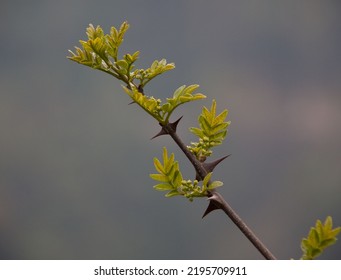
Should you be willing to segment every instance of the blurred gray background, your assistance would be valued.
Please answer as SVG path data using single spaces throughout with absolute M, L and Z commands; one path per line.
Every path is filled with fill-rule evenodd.
M 118 82 L 110 76 L 67 60 L 68 50 L 79 44 L 78 39 L 86 39 L 85 30 L 89 23 L 100 24 L 107 33 L 112 25 L 118 26 L 126 19 L 131 25 L 120 53 L 142 51 L 138 67 L 148 67 L 154 59 L 165 59 L 176 64 L 176 69 L 158 78 L 146 88 L 149 94 L 165 99 L 180 85 L 198 83 L 201 91 L 208 99 L 180 107 L 173 117 L 184 116 L 178 132 L 186 143 L 197 139 L 188 132 L 188 127 L 197 125 L 197 117 L 203 105 L 210 106 L 212 98 L 217 99 L 219 111 L 228 108 L 231 124 L 226 142 L 213 153 L 214 159 L 227 154 L 233 154 L 216 169 L 214 178 L 225 182 L 220 191 L 238 213 L 279 259 L 300 258 L 300 241 L 319 218 L 324 220 L 327 215 L 333 216 L 335 225 L 341 225 L 340 199 L 341 195 L 341 31 L 341 1 L 302 1 L 80 1 L 13 1 L 1 2 L 0 17 L 1 40 L 0 91 L 0 259 L 264 259 L 221 211 L 217 211 L 201 220 L 208 201 L 200 199 L 191 203 L 180 197 L 166 199 L 163 192 L 154 192 L 149 174 L 154 172 L 152 160 L 154 156 L 161 157 L 163 145 L 175 153 L 185 178 L 193 178 L 194 170 L 169 137 L 148 140 L 159 130 L 158 124 L 130 101 Z M 324 259 L 341 259 L 341 241 L 320 257 Z

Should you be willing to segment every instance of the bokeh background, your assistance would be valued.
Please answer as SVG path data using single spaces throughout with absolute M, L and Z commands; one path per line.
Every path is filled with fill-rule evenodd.
M 188 127 L 194 126 L 203 105 L 209 106 L 213 97 L 217 100 L 219 110 L 229 108 L 229 119 L 232 123 L 225 143 L 215 151 L 213 158 L 228 154 L 233 154 L 216 169 L 214 178 L 225 182 L 220 191 L 238 213 L 279 259 L 300 258 L 300 242 L 317 220 L 332 215 L 335 225 L 341 225 L 340 199 L 341 195 L 341 2 L 312 0 L 300 1 L 90 1 L 86 0 L 1 1 L 0 18 L 0 57 L 0 259 L 262 259 L 262 257 L 221 211 L 216 211 L 201 220 L 208 201 L 202 198 L 191 203 L 180 197 L 166 199 L 163 192 L 154 192 L 149 174 L 154 172 L 152 161 L 154 156 L 161 156 L 163 145 L 175 153 L 185 177 L 193 178 L 194 170 L 169 137 L 162 137 L 149 141 L 160 126 L 136 106 L 130 105 L 118 82 L 110 76 L 67 60 L 68 50 L 79 44 L 78 39 L 86 39 L 85 30 L 89 23 L 102 26 L 105 31 L 127 20 L 131 25 L 122 48 L 124 52 L 142 51 L 137 67 L 148 67 L 154 59 L 164 58 L 176 64 L 176 69 L 160 77 L 146 88 L 150 95 L 165 98 L 181 85 L 197 83 L 208 99 L 180 107 L 173 117 L 184 115 L 178 132 L 186 143 L 197 139 L 188 132 Z M 322 254 L 322 259 L 341 259 L 341 241 Z

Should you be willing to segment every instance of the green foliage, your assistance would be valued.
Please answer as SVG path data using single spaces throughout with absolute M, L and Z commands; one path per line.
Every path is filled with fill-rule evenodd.
M 210 182 L 211 177 L 212 173 L 207 174 L 203 181 L 202 186 L 199 186 L 197 180 L 192 181 L 190 180 L 184 180 L 179 168 L 178 162 L 174 160 L 174 155 L 173 153 L 169 156 L 166 148 L 164 146 L 163 151 L 163 159 L 162 163 L 158 158 L 154 158 L 154 164 L 157 174 L 151 174 L 150 177 L 155 180 L 161 182 L 153 187 L 160 191 L 168 191 L 165 197 L 170 197 L 174 196 L 181 195 L 187 198 L 191 201 L 196 197 L 206 197 L 209 191 L 223 185 L 223 183 L 219 181 Z
M 301 259 L 306 260 L 311 260 L 316 258 L 322 253 L 324 249 L 334 244 L 337 240 L 336 236 L 341 232 L 341 227 L 333 228 L 332 218 L 329 215 L 326 219 L 324 224 L 318 219 L 315 226 L 311 228 L 307 238 L 302 239 L 301 246 L 303 253 Z
M 136 103 L 149 114 L 156 119 L 159 123 L 163 123 L 164 115 L 164 113 L 161 107 L 161 99 L 157 99 L 152 96 L 148 96 L 142 93 L 135 87 L 134 86 L 131 90 L 126 87 L 123 87 L 124 91 L 130 96 L 132 100 Z
M 231 122 L 224 122 L 228 114 L 228 110 L 225 110 L 216 116 L 216 101 L 213 99 L 210 111 L 204 106 L 201 114 L 198 119 L 199 124 L 200 128 L 191 127 L 190 131 L 194 134 L 199 137 L 199 142 L 192 142 L 188 148 L 199 160 L 203 158 L 204 159 L 212 154 L 212 150 L 211 149 L 215 146 L 221 145 L 223 141 L 227 134 L 227 129 Z
M 100 70 L 112 75 L 125 83 L 128 88 L 137 87 L 141 88 L 156 76 L 175 68 L 175 64 L 171 63 L 167 64 L 166 60 L 162 59 L 159 61 L 155 60 L 148 69 L 138 69 L 134 70 L 135 66 L 134 64 L 139 57 L 139 50 L 132 54 L 124 54 L 121 60 L 118 57 L 119 48 L 124 39 L 124 36 L 129 27 L 128 23 L 124 22 L 118 30 L 114 27 L 111 27 L 110 34 L 104 34 L 103 30 L 100 26 L 94 27 L 91 23 L 89 26 L 86 33 L 88 37 L 87 41 L 79 40 L 83 48 L 75 47 L 76 51 L 75 53 L 70 50 L 71 55 L 69 59 L 92 68 Z M 136 80 L 140 82 L 137 86 L 136 84 Z
M 149 114 L 155 118 L 159 123 L 164 124 L 168 123 L 170 117 L 175 108 L 184 103 L 205 98 L 206 96 L 200 93 L 192 93 L 199 87 L 198 85 L 182 86 L 175 91 L 172 98 L 167 98 L 167 102 L 161 105 L 161 100 L 153 97 L 145 95 L 143 90 L 146 84 L 159 75 L 175 68 L 174 63 L 169 63 L 164 59 L 154 61 L 148 69 L 135 69 L 134 63 L 139 59 L 139 50 L 132 54 L 125 54 L 120 60 L 118 57 L 119 48 L 123 41 L 125 34 L 129 27 L 128 23 L 124 22 L 118 30 L 114 27 L 111 27 L 110 34 L 104 34 L 103 29 L 99 26 L 95 27 L 90 23 L 86 33 L 88 37 L 87 41 L 79 40 L 83 48 L 75 47 L 75 53 L 70 50 L 71 56 L 67 57 L 71 60 L 84 65 L 107 73 L 124 82 L 124 90 L 131 98 Z
M 199 86 L 197 85 L 181 86 L 175 90 L 172 97 L 163 102 L 159 99 L 145 94 L 144 87 L 157 76 L 175 68 L 174 63 L 169 63 L 164 59 L 154 61 L 148 69 L 136 69 L 135 64 L 139 57 L 139 51 L 119 57 L 119 49 L 124 39 L 125 34 L 129 27 L 128 22 L 123 22 L 119 29 L 111 27 L 109 34 L 105 34 L 100 26 L 94 27 L 91 23 L 86 30 L 87 41 L 80 40 L 81 48 L 76 46 L 74 52 L 70 51 L 69 59 L 73 61 L 111 75 L 123 82 L 123 89 L 131 99 L 156 120 L 164 127 L 169 124 L 169 120 L 174 110 L 179 106 L 185 103 L 206 98 L 202 93 L 195 93 Z M 230 122 L 225 120 L 228 114 L 227 109 L 216 115 L 216 103 L 214 99 L 210 109 L 203 107 L 202 112 L 198 118 L 199 128 L 191 127 L 190 131 L 200 139 L 197 143 L 193 141 L 186 152 L 186 146 L 178 140 L 176 142 L 197 169 L 202 167 L 204 171 L 199 172 L 207 175 L 203 179 L 201 187 L 198 180 L 184 180 L 179 168 L 179 164 L 175 160 L 173 152 L 169 157 L 166 147 L 163 151 L 163 162 L 154 157 L 154 165 L 157 173 L 149 176 L 159 182 L 154 188 L 160 191 L 167 191 L 166 197 L 181 195 L 192 201 L 196 197 L 208 197 L 212 190 L 223 185 L 220 181 L 211 181 L 213 167 L 226 157 L 205 165 L 204 161 L 212 154 L 212 148 L 216 146 L 221 145 L 226 136 Z M 327 247 L 336 242 L 336 237 L 341 231 L 340 227 L 332 229 L 332 217 L 328 217 L 323 225 L 318 219 L 315 227 L 310 230 L 308 237 L 302 240 L 301 245 L 303 252 L 302 259 L 314 259 Z M 211 203 L 204 215 L 212 211 Z M 161 130 L 158 135 L 163 135 L 165 131 Z
M 206 96 L 200 93 L 193 94 L 193 92 L 200 86 L 198 85 L 194 85 L 186 86 L 184 85 L 175 90 L 175 91 L 172 98 L 167 98 L 167 102 L 166 103 L 162 105 L 162 109 L 166 114 L 165 123 L 168 123 L 168 121 L 173 111 L 179 106 L 185 103 L 206 98 Z
M 100 70 L 112 75 L 128 84 L 130 83 L 129 75 L 130 71 L 127 71 L 134 67 L 133 63 L 138 59 L 139 52 L 135 52 L 133 55 L 128 54 L 124 56 L 124 59 L 118 61 L 118 53 L 119 47 L 123 41 L 124 34 L 128 30 L 129 26 L 125 21 L 118 30 L 114 27 L 111 28 L 110 34 L 105 35 L 101 27 L 97 25 L 96 29 L 91 23 L 89 26 L 86 33 L 88 37 L 87 41 L 79 40 L 80 44 L 82 45 L 82 49 L 78 47 L 75 47 L 76 53 L 69 51 L 71 55 L 69 59 L 89 67 Z
M 153 97 L 148 96 L 140 92 L 137 88 L 133 87 L 131 90 L 125 87 L 123 88 L 125 91 L 132 99 L 135 102 L 144 109 L 147 113 L 151 115 L 161 124 L 167 124 L 171 115 L 176 108 L 184 103 L 201 99 L 206 98 L 206 96 L 200 93 L 193 94 L 193 92 L 200 86 L 196 85 L 192 85 L 188 86 L 183 85 L 176 90 L 175 91 L 172 98 L 167 98 L 167 102 L 163 103 L 162 104 L 161 99 L 156 99 Z
M 148 69 L 138 69 L 131 73 L 132 78 L 140 81 L 140 85 L 143 87 L 154 78 L 159 75 L 167 71 L 174 69 L 175 65 L 173 63 L 167 64 L 167 63 L 166 59 L 162 59 L 159 61 L 155 60 Z

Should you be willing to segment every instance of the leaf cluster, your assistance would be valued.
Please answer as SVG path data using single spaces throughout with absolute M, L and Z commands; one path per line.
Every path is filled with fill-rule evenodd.
M 199 127 L 193 127 L 189 130 L 199 138 L 199 142 L 193 142 L 187 147 L 175 137 L 177 122 L 169 123 L 170 116 L 177 107 L 185 103 L 206 98 L 202 93 L 195 93 L 199 86 L 194 84 L 188 86 L 184 85 L 175 90 L 172 97 L 168 98 L 163 102 L 159 99 L 145 94 L 144 87 L 157 76 L 175 68 L 174 63 L 167 63 L 166 59 L 155 60 L 148 69 L 135 69 L 135 64 L 139 57 L 139 51 L 119 57 L 119 49 L 124 39 L 125 34 L 129 27 L 128 22 L 123 22 L 119 29 L 111 27 L 109 34 L 105 34 L 100 26 L 94 27 L 91 23 L 86 30 L 87 40 L 80 40 L 81 47 L 75 47 L 75 51 L 69 51 L 71 56 L 67 57 L 73 61 L 111 75 L 124 83 L 123 88 L 132 100 L 159 122 L 163 129 L 156 136 L 169 133 L 191 161 L 197 172 L 197 178 L 202 179 L 203 183 L 199 186 L 199 180 L 185 180 L 183 177 L 173 153 L 169 156 L 167 149 L 163 147 L 163 159 L 154 158 L 154 165 L 157 173 L 149 176 L 159 183 L 153 186 L 158 191 L 167 191 L 166 197 L 171 197 L 181 195 L 192 201 L 196 197 L 208 197 L 212 190 L 223 185 L 221 181 L 211 181 L 212 173 L 215 166 L 228 156 L 210 163 L 205 163 L 206 158 L 212 154 L 212 148 L 216 146 L 221 145 L 227 134 L 230 122 L 226 120 L 229 110 L 225 110 L 218 114 L 216 112 L 216 101 L 213 100 L 210 109 L 203 107 L 202 111 L 198 118 Z M 324 224 L 318 219 L 315 227 L 311 229 L 307 237 L 302 240 L 301 247 L 303 252 L 302 259 L 314 259 L 326 248 L 336 242 L 336 237 L 341 231 L 340 227 L 333 229 L 332 218 L 328 216 Z M 228 214 L 240 229 L 245 229 L 244 223 L 238 219 L 232 218 L 236 215 Z M 204 215 L 217 208 L 212 199 Z M 163 130 L 166 126 L 172 130 Z M 275 258 L 270 253 L 269 259 Z M 228 209 L 229 213 L 235 213 Z M 254 236 L 250 232 L 249 236 Z M 256 248 L 264 247 L 260 245 Z
M 149 114 L 153 116 L 160 124 L 164 125 L 168 123 L 171 115 L 176 108 L 184 103 L 201 99 L 206 98 L 206 96 L 200 93 L 192 93 L 200 86 L 194 85 L 186 86 L 184 85 L 175 90 L 172 98 L 167 98 L 166 102 L 162 103 L 161 99 L 157 99 L 151 96 L 147 96 L 134 87 L 131 89 L 124 87 L 125 92 L 131 97 L 134 102 L 135 102 L 141 107 Z
M 86 33 L 88 37 L 87 41 L 80 40 L 81 48 L 75 46 L 75 52 L 70 50 L 71 56 L 67 57 L 71 60 L 92 68 L 100 70 L 105 72 L 124 82 L 129 87 L 134 86 L 142 88 L 147 83 L 158 75 L 175 68 L 174 63 L 169 63 L 164 59 L 154 61 L 148 69 L 136 69 L 134 64 L 139 57 L 139 51 L 137 51 L 132 54 L 125 54 L 120 60 L 118 56 L 119 48 L 124 39 L 124 36 L 129 27 L 128 22 L 123 22 L 119 29 L 111 27 L 109 34 L 104 34 L 103 30 L 99 25 L 95 28 L 91 23 L 88 27 Z M 139 81 L 138 85 L 135 84 Z
M 168 65 L 166 59 L 161 59 L 160 61 L 156 60 L 152 63 L 150 67 L 146 69 L 138 69 L 131 73 L 131 76 L 135 79 L 136 79 L 140 81 L 140 87 L 143 87 L 154 78 L 159 75 L 167 71 L 174 69 L 175 67 L 174 63 L 169 63 Z
M 179 169 L 179 165 L 177 161 L 176 162 L 173 153 L 169 156 L 166 148 L 164 146 L 163 151 L 163 158 L 162 163 L 158 158 L 154 157 L 154 163 L 155 169 L 159 172 L 156 174 L 151 174 L 150 177 L 155 180 L 161 182 L 153 187 L 155 189 L 161 191 L 168 191 L 168 193 L 164 196 L 169 197 L 181 195 L 187 198 L 191 201 L 196 197 L 206 197 L 209 191 L 223 185 L 223 183 L 219 181 L 210 182 L 211 177 L 213 173 L 208 173 L 204 179 L 200 187 L 198 180 L 190 181 L 192 180 L 184 180 L 182 175 Z
M 322 253 L 324 249 L 334 244 L 337 240 L 336 236 L 341 232 L 341 227 L 333 228 L 332 217 L 328 216 L 323 224 L 320 220 L 317 220 L 315 227 L 311 228 L 307 237 L 307 238 L 302 239 L 301 244 L 301 248 L 303 252 L 301 259 L 306 260 L 311 260 L 316 258 Z
M 119 29 L 111 26 L 110 34 L 104 34 L 103 29 L 99 26 L 95 27 L 90 23 L 86 33 L 88 37 L 87 41 L 79 40 L 83 48 L 75 47 L 75 52 L 70 51 L 71 55 L 68 59 L 84 65 L 107 73 L 124 82 L 124 90 L 130 97 L 148 113 L 154 117 L 159 123 L 164 124 L 168 123 L 171 114 L 175 108 L 184 103 L 205 98 L 206 96 L 200 93 L 193 93 L 199 87 L 198 85 L 182 86 L 175 90 L 172 98 L 167 98 L 167 102 L 161 104 L 161 100 L 144 94 L 144 90 L 145 85 L 158 75 L 175 68 L 174 63 L 167 63 L 166 59 L 156 60 L 152 63 L 150 67 L 146 69 L 135 69 L 134 63 L 139 59 L 139 50 L 132 54 L 125 54 L 120 60 L 118 56 L 119 48 L 123 41 L 125 34 L 129 27 L 128 23 L 124 22 Z
M 216 146 L 221 145 L 227 134 L 227 129 L 230 124 L 230 121 L 226 122 L 225 120 L 228 114 L 228 110 L 225 110 L 218 115 L 216 115 L 216 101 L 213 99 L 212 104 L 210 109 L 207 109 L 204 105 L 202 112 L 198 118 L 199 128 L 193 127 L 189 130 L 194 134 L 199 137 L 199 142 L 192 142 L 190 147 L 188 146 L 189 150 L 200 160 L 203 161 L 212 154 L 212 148 Z

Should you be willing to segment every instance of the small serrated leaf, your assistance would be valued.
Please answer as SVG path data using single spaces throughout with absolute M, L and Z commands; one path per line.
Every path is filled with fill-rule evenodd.
M 330 235 L 334 237 L 336 237 L 341 231 L 341 227 L 337 227 L 339 228 L 336 228 L 330 231 Z
M 118 39 L 118 32 L 117 30 L 113 25 L 110 30 L 110 34 L 113 39 L 115 40 L 113 41 L 117 41 Z
M 199 118 L 199 122 L 204 134 L 204 135 L 209 136 L 210 136 L 211 126 L 211 124 L 209 120 L 203 116 L 200 116 Z
M 204 99 L 207 97 L 205 95 L 200 93 L 196 93 L 195 95 L 194 93 L 192 100 L 195 100 Z
M 159 173 L 164 174 L 165 172 L 164 168 L 160 161 L 159 162 L 158 158 L 154 157 L 156 158 L 153 159 L 155 168 Z
M 123 60 L 118 60 L 115 64 L 119 67 L 125 69 L 129 68 L 128 67 L 128 65 L 127 61 Z
M 165 173 L 168 174 L 169 174 L 173 165 L 174 161 L 174 153 L 172 153 L 169 158 L 167 156 L 167 161 L 164 162 Z
M 190 101 L 194 99 L 190 96 L 180 96 L 179 99 L 180 103 L 185 103 Z
M 157 67 L 159 62 L 156 60 L 154 60 L 149 69 L 152 71 L 150 72 L 154 72 L 155 71 Z
M 166 59 L 162 58 L 164 59 L 162 59 L 159 61 L 158 62 L 158 66 L 165 66 L 167 62 Z
M 166 113 L 168 113 L 171 109 L 171 105 L 168 101 L 167 103 L 165 103 L 161 106 L 161 110 Z
M 195 127 L 191 127 L 190 129 L 190 133 L 191 132 L 196 135 L 200 138 L 203 138 L 204 136 L 203 132 L 201 131 L 203 130 Z
M 316 221 L 315 229 L 318 234 L 318 235 L 322 235 L 323 233 L 323 225 L 321 221 L 319 220 Z
M 180 195 L 182 194 L 177 191 L 179 190 L 173 190 L 169 192 L 164 196 L 169 197 L 171 197 L 179 195 Z
M 185 88 L 184 93 L 185 94 L 190 94 L 191 96 L 192 92 L 194 92 L 198 87 L 199 89 L 199 85 L 195 84 L 191 85 L 190 85 Z
M 331 216 L 328 216 L 325 221 L 324 226 L 324 228 L 328 231 L 330 231 L 332 228 L 333 224 Z
M 212 135 L 217 133 L 221 131 L 221 130 L 225 130 L 228 127 L 229 123 L 225 122 L 217 124 L 215 124 L 215 125 L 211 127 L 211 131 L 210 131 Z
M 311 244 L 311 245 L 316 246 L 319 244 L 320 240 L 319 232 L 314 228 L 313 229 L 312 227 L 311 232 L 309 236 L 309 240 Z
M 228 110 L 225 109 L 224 111 L 219 114 L 219 115 L 215 117 L 213 122 L 212 123 L 213 126 L 217 124 L 219 124 L 223 122 L 224 122 L 224 121 L 226 118 L 228 114 Z
M 205 177 L 203 180 L 203 185 L 206 186 L 207 186 L 208 183 L 213 173 L 211 172 L 209 172 Z
M 305 238 L 303 238 L 301 242 L 301 247 L 303 251 L 307 250 L 310 246 L 308 240 Z
M 210 136 L 212 136 L 211 139 L 215 141 L 223 140 L 226 136 L 227 132 L 228 131 L 224 130 L 223 131 L 216 133 L 212 135 Z
M 328 238 L 330 239 L 326 239 L 321 242 L 320 245 L 321 248 L 325 248 L 332 245 L 337 241 L 336 238 Z
M 214 118 L 216 114 L 216 101 L 217 100 L 213 99 L 212 104 L 210 110 L 210 114 L 212 117 L 212 119 L 209 121 L 213 122 L 213 118 Z
M 154 189 L 161 191 L 173 190 L 174 189 L 173 186 L 167 183 L 163 184 L 158 184 L 154 186 Z
M 163 165 L 165 166 L 168 161 L 168 153 L 166 147 L 163 147 Z
M 174 91 L 173 96 L 174 99 L 178 99 L 179 97 L 183 92 L 186 86 L 184 85 L 182 86 L 181 86 Z
M 173 186 L 178 187 L 180 186 L 183 179 L 181 174 L 179 170 L 177 170 L 179 169 L 175 170 L 173 177 L 172 175 L 172 180 Z
M 204 105 L 202 111 L 201 117 L 202 116 L 210 122 L 211 122 L 212 117 L 210 112 Z
M 175 68 L 175 64 L 174 63 L 170 63 L 164 66 L 164 72 L 171 70 Z
M 219 181 L 213 181 L 208 187 L 209 190 L 216 189 L 214 188 L 221 187 L 223 184 L 223 182 Z
M 150 177 L 155 180 L 158 181 L 164 182 L 168 182 L 169 181 L 167 176 L 166 176 L 162 174 L 150 174 Z

